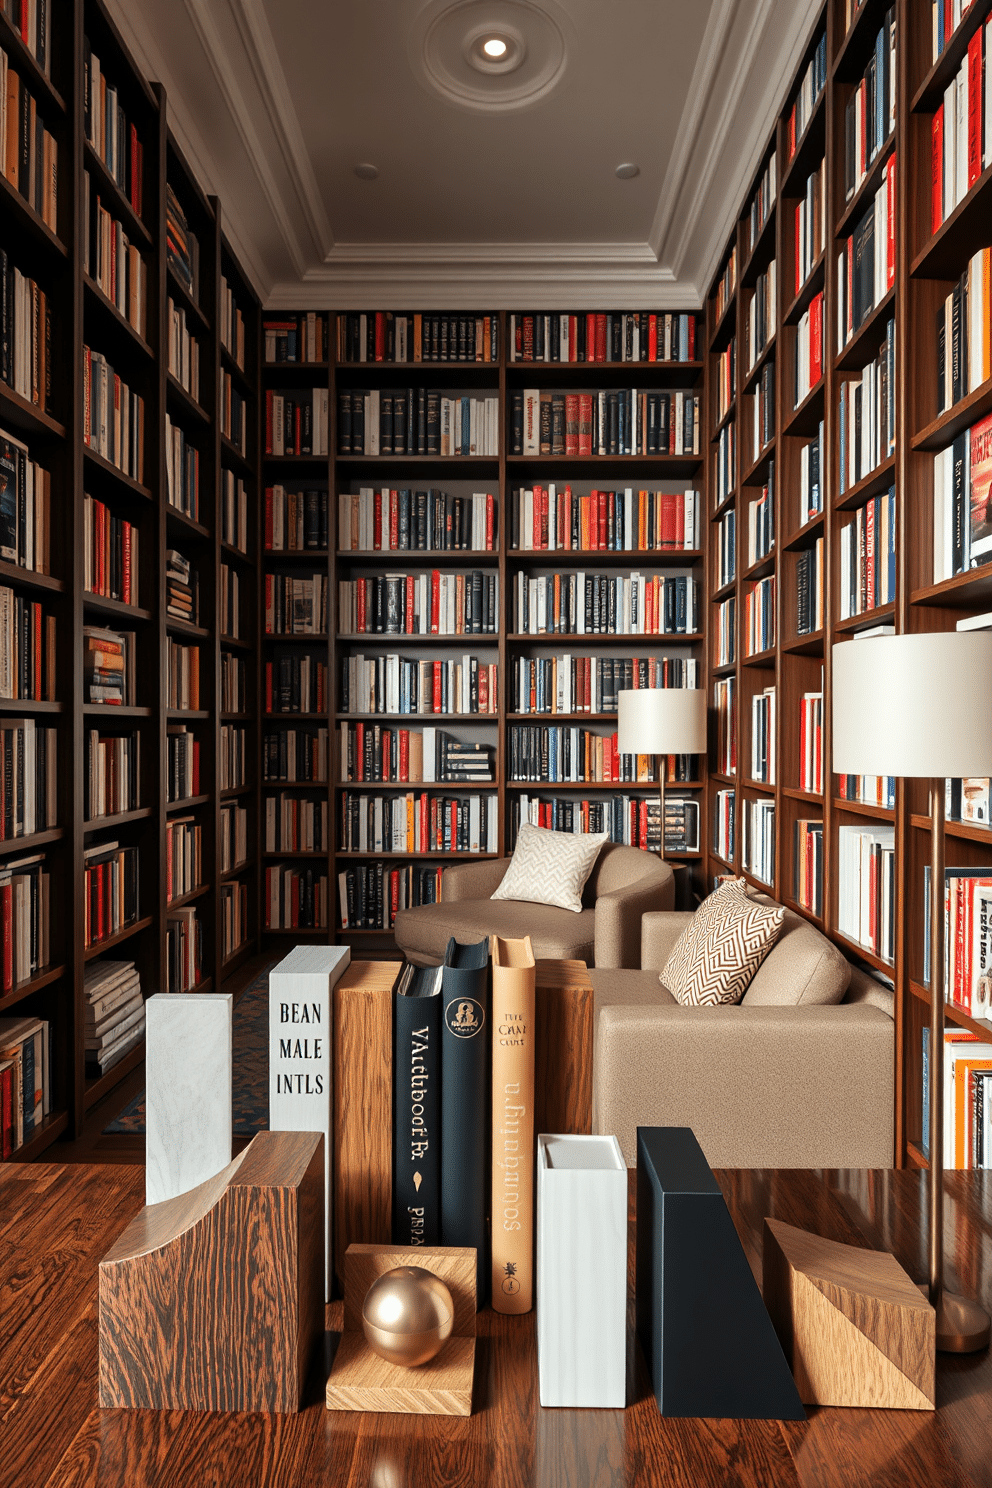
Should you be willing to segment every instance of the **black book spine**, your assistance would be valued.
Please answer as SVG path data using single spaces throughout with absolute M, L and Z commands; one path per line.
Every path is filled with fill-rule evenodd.
M 416 1246 L 438 1245 L 440 1236 L 441 996 L 394 996 L 393 1241 L 397 1244 Z M 434 972 L 423 970 L 434 979 Z

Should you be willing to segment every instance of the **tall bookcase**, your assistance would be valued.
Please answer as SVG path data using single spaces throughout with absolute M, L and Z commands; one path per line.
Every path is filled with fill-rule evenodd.
M 881 625 L 905 632 L 952 629 L 963 616 L 989 608 L 989 569 L 979 568 L 933 582 L 934 454 L 992 409 L 992 384 L 986 382 L 937 416 L 937 313 L 975 251 L 992 243 L 992 175 L 987 168 L 936 233 L 931 232 L 931 121 L 975 34 L 991 16 L 988 0 L 972 5 L 934 62 L 930 5 L 830 0 L 822 8 L 713 283 L 707 306 L 711 483 L 708 549 L 710 628 L 708 675 L 711 706 L 730 681 L 735 689 L 734 712 L 718 720 L 707 788 L 710 817 L 708 877 L 737 871 L 822 928 L 845 953 L 894 985 L 896 1003 L 895 1161 L 922 1166 L 922 1034 L 929 992 L 923 981 L 924 868 L 929 852 L 929 804 L 924 783 L 880 783 L 867 793 L 830 772 L 831 647 Z M 844 843 L 853 830 L 872 834 L 892 849 L 891 944 L 865 943 L 846 919 Z M 896 23 L 892 123 L 851 181 L 845 134 L 845 113 L 870 65 L 888 16 Z M 884 209 L 892 218 L 891 268 L 849 328 L 838 260 L 872 203 L 894 185 Z M 774 329 L 763 358 L 774 363 L 774 415 L 765 449 L 752 447 L 750 402 L 760 367 L 749 372 L 744 351 L 754 285 L 772 257 L 778 265 Z M 869 459 L 853 469 L 846 420 L 855 384 L 888 353 L 880 397 L 891 394 L 889 421 Z M 870 523 L 877 565 L 891 531 L 893 555 L 869 592 L 851 602 L 847 527 Z M 823 239 L 811 247 L 796 278 L 796 212 L 812 172 L 823 170 Z M 745 607 L 749 586 L 763 577 L 775 581 L 773 644 L 748 655 Z M 992 836 L 982 823 L 947 821 L 947 865 L 992 865 Z M 775 780 L 754 779 L 753 698 L 774 686 Z M 774 462 L 773 547 L 748 565 L 748 507 L 759 495 Z M 821 373 L 796 403 L 796 356 L 806 355 L 804 316 L 822 293 Z M 774 813 L 769 864 L 762 875 L 744 855 L 742 821 L 760 800 Z M 803 778 L 812 712 L 803 723 L 803 699 L 822 693 L 822 779 Z M 823 423 L 820 509 L 802 509 L 804 450 Z M 750 206 L 774 152 L 778 183 L 767 219 L 752 247 Z M 822 879 L 822 899 L 803 891 L 803 822 L 822 838 L 822 857 L 808 859 Z M 818 45 L 826 48 L 821 87 L 808 95 L 802 129 L 794 130 L 790 119 Z M 717 485 L 721 432 L 733 425 L 737 435 L 736 459 L 719 505 Z M 736 568 L 731 578 L 720 566 L 721 524 L 731 510 L 736 516 Z M 734 600 L 735 655 L 722 663 L 718 651 L 720 606 Z M 738 350 L 735 387 L 728 406 L 720 403 L 721 358 L 735 339 Z M 990 1026 L 951 1003 L 947 1021 L 989 1038 Z M 731 848 L 718 836 L 728 792 L 733 794 L 735 838 Z M 800 570 L 813 566 L 809 614 L 800 613 Z M 720 299 L 723 274 L 733 260 L 738 271 L 728 303 Z
M 58 732 L 57 826 L 0 843 L 0 867 L 42 853 L 51 884 L 48 961 L 0 997 L 0 1013 L 50 1020 L 50 1110 L 14 1157 L 30 1160 L 62 1135 L 77 1132 L 86 1112 L 144 1058 L 142 1041 L 99 1078 L 86 1072 L 83 978 L 86 970 L 103 959 L 134 960 L 145 996 L 167 988 L 167 941 L 172 911 L 194 904 L 203 929 L 199 990 L 214 989 L 257 944 L 256 691 L 251 667 L 242 718 L 249 737 L 241 795 L 250 813 L 243 862 L 220 869 L 220 810 L 234 792 L 219 789 L 220 670 L 223 653 L 240 648 L 249 656 L 256 622 L 258 300 L 222 236 L 219 203 L 205 199 L 169 132 L 165 93 L 141 78 L 101 0 L 52 0 L 48 37 L 50 77 L 1 14 L 0 47 L 35 101 L 36 111 L 57 145 L 57 214 L 53 230 L 9 180 L 0 179 L 3 208 L 0 247 L 48 298 L 52 327 L 41 366 L 47 365 L 47 406 L 0 381 L 0 427 L 22 441 L 51 478 L 51 572 L 43 575 L 12 562 L 0 564 L 0 582 L 56 619 L 54 700 L 0 699 L 3 725 L 24 717 Z M 123 384 L 144 403 L 129 461 L 100 451 L 84 408 L 84 347 L 105 358 Z M 86 865 L 114 842 L 139 860 L 137 914 L 113 934 L 87 944 Z M 133 633 L 137 692 L 126 707 L 91 702 L 82 672 L 86 629 Z M 90 736 L 135 738 L 141 743 L 137 803 L 113 814 L 98 814 L 89 789 Z M 125 117 L 125 164 L 115 172 L 87 135 L 86 57 L 98 56 L 102 75 Z M 166 414 L 197 448 L 200 477 L 199 521 L 188 521 L 167 502 Z M 166 825 L 179 813 L 190 815 L 202 836 L 198 880 L 182 898 L 166 904 Z M 169 265 L 166 232 L 166 182 L 173 187 L 200 243 L 199 293 L 192 298 Z M 93 519 L 126 524 L 139 553 L 128 567 L 130 592 L 91 565 Z M 167 731 L 176 721 L 190 724 L 200 745 L 200 789 L 192 799 L 170 800 Z M 200 708 L 175 718 L 167 706 L 169 639 L 200 647 Z M 194 398 L 168 369 L 168 298 L 183 308 L 200 347 L 199 390 Z M 165 554 L 174 547 L 189 557 L 200 578 L 200 624 L 192 625 L 167 614 Z M 221 538 L 222 470 L 234 468 L 246 484 L 241 550 Z M 222 370 L 231 372 L 247 402 L 245 455 L 221 434 Z M 232 287 L 243 319 L 243 368 L 221 348 L 218 312 L 221 272 Z M 241 568 L 242 641 L 220 636 L 220 563 Z M 87 251 L 103 223 L 106 250 L 119 229 L 141 260 L 140 279 L 113 281 L 108 256 Z M 241 941 L 225 955 L 223 932 L 224 884 L 243 881 L 248 912 Z M 129 178 L 131 125 L 141 149 L 140 196 Z

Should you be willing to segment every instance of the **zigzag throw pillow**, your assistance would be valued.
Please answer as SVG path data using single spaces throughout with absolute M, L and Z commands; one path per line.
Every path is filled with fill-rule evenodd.
M 745 879 L 726 882 L 704 901 L 676 943 L 660 974 L 660 981 L 683 1006 L 711 1006 L 736 1004 L 741 1001 L 755 973 L 780 933 L 785 910 L 754 902 L 747 896 Z

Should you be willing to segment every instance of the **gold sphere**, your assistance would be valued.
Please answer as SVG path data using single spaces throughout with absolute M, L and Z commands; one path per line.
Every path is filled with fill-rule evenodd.
M 408 1367 L 422 1365 L 435 1357 L 451 1334 L 454 1320 L 454 1308 L 450 1291 L 442 1280 L 423 1268 L 415 1266 L 402 1266 L 383 1274 L 370 1288 L 364 1300 L 362 1316 L 364 1335 L 373 1351 L 389 1362 Z

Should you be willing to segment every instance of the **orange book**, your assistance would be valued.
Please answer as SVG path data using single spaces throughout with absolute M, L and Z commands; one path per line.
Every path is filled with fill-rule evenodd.
M 954 1115 L 953 1166 L 958 1169 L 971 1168 L 973 1149 L 972 1141 L 973 1093 L 972 1074 L 977 1071 L 992 1070 L 992 1059 L 961 1058 L 955 1061 L 953 1070 L 954 1092 Z
M 491 937 L 493 1043 L 492 1066 L 492 1310 L 508 1314 L 526 1313 L 533 1306 L 534 1187 L 534 1084 L 535 962 L 530 937 L 518 940 Z

